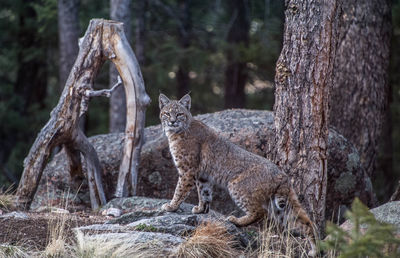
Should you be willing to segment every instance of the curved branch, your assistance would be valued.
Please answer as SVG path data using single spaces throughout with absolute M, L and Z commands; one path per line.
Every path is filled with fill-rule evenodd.
M 141 147 L 142 147 L 143 132 L 145 121 L 145 111 L 150 102 L 150 99 L 145 90 L 144 83 L 138 62 L 126 38 L 124 33 L 114 33 L 117 32 L 123 32 L 123 28 L 122 23 L 115 23 L 111 30 L 105 29 L 103 33 L 103 43 L 109 46 L 108 55 L 116 67 L 123 80 L 126 94 L 127 110 L 127 118 L 125 134 L 125 143 L 124 152 L 120 168 L 118 180 L 115 195 L 122 198 L 128 174 L 130 179 L 128 187 L 131 195 L 136 195 L 136 188 Z

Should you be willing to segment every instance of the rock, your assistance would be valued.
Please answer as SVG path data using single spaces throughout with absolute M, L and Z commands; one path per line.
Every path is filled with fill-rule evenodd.
M 114 208 L 109 208 L 107 209 L 102 211 L 101 214 L 107 216 L 117 217 L 121 216 L 122 211 L 120 209 Z
M 138 241 L 147 242 L 155 240 L 162 245 L 157 248 L 162 249 L 164 253 L 173 252 L 178 245 L 183 242 L 185 237 L 189 235 L 199 224 L 215 221 L 222 222 L 230 234 L 234 236 L 240 246 L 245 247 L 251 244 L 248 236 L 235 226 L 229 222 L 225 221 L 225 216 L 217 212 L 210 210 L 209 214 L 192 214 L 191 211 L 193 205 L 185 203 L 182 204 L 180 209 L 176 212 L 166 212 L 161 210 L 161 207 L 167 200 L 148 198 L 144 197 L 130 197 L 114 199 L 105 206 L 101 211 L 106 211 L 110 209 L 120 209 L 124 214 L 120 217 L 112 219 L 104 224 L 98 224 L 80 227 L 75 229 L 75 232 L 81 232 L 86 235 L 90 236 L 91 239 L 107 239 L 115 241 L 134 243 Z
M 377 207 L 370 210 L 371 212 L 375 217 L 378 221 L 391 224 L 395 226 L 396 230 L 396 237 L 400 239 L 400 201 L 395 201 L 393 202 L 389 202 Z M 341 228 L 348 232 L 352 231 L 353 226 L 352 221 L 348 220 L 346 221 L 340 225 Z M 362 224 L 360 225 L 360 229 L 363 233 L 364 232 L 369 228 L 366 224 Z
M 359 197 L 363 202 L 370 206 L 373 204 L 373 192 L 370 180 L 360 165 L 359 155 L 353 145 L 348 142 L 345 138 L 331 129 L 329 133 L 328 158 L 328 176 L 327 217 L 335 217 L 340 205 L 350 205 L 355 196 Z M 235 109 L 196 116 L 196 119 L 201 120 L 225 137 L 248 150 L 272 160 L 274 156 L 274 120 L 273 113 L 269 111 L 258 111 Z M 145 128 L 145 142 L 142 148 L 138 182 L 137 195 L 143 196 L 172 199 L 178 176 L 169 151 L 167 139 L 163 134 L 160 125 Z M 54 157 L 44 170 L 43 176 L 31 207 L 33 209 L 49 203 L 54 206 L 62 203 L 65 193 L 69 192 L 69 198 L 73 206 L 90 206 L 89 193 L 86 183 L 80 186 L 81 182 L 77 182 L 77 187 L 71 180 L 65 155 L 63 151 Z M 122 155 L 123 139 L 123 134 L 109 134 L 94 136 L 89 139 L 97 152 L 103 168 L 103 181 L 108 200 L 112 198 L 117 180 L 119 167 Z M 238 209 L 224 190 L 216 189 L 213 202 L 211 208 L 225 214 L 234 212 L 239 213 Z M 197 193 L 194 190 L 186 201 L 195 204 L 197 203 Z M 300 200 L 304 197 L 299 193 Z M 76 194 L 79 185 L 80 192 Z
M 68 210 L 60 208 L 54 207 L 52 207 L 50 211 L 51 213 L 64 214 L 69 214 L 70 212 Z
M 371 209 L 371 211 L 374 215 L 377 220 L 382 222 L 389 223 L 395 226 L 397 230 L 397 233 L 400 234 L 400 201 L 396 201 L 392 202 L 389 202 L 373 209 Z
M 112 233 L 90 234 L 81 234 L 79 240 L 88 249 L 93 253 L 93 257 L 106 257 L 111 248 L 117 249 L 108 257 L 167 257 L 174 252 L 178 245 L 183 242 L 182 238 L 170 234 L 147 232 L 130 232 L 128 233 Z M 123 249 L 124 252 L 118 253 L 118 249 Z
M 24 220 L 29 219 L 29 217 L 26 213 L 22 212 L 18 212 L 14 211 L 15 212 L 6 213 L 0 216 L 0 218 L 11 218 Z

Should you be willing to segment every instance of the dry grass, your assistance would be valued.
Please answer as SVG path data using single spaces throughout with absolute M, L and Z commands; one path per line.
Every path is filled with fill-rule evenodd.
M 15 196 L 12 192 L 11 187 L 4 191 L 1 191 L 0 189 L 0 208 L 2 208 L 6 210 L 9 210 L 14 208 L 15 200 Z
M 266 258 L 299 257 L 309 257 L 308 253 L 310 246 L 307 240 L 302 238 L 293 236 L 290 232 L 293 225 L 288 226 L 289 230 L 284 232 L 279 229 L 273 221 L 264 220 L 266 221 L 262 229 L 259 233 L 259 248 L 256 250 L 250 250 L 247 252 L 250 257 Z M 332 255 L 327 257 L 333 257 Z
M 17 246 L 5 244 L 0 244 L 0 257 L 15 258 L 25 258 L 32 257 L 32 254 L 30 253 L 24 248 L 20 246 Z
M 76 245 L 74 249 L 73 257 L 82 258 L 109 257 L 128 257 L 133 258 L 160 257 L 164 257 L 160 251 L 161 247 L 160 243 L 156 241 L 152 241 L 144 243 L 133 242 L 125 240 L 125 241 L 118 238 L 112 239 L 101 238 L 83 234 L 80 230 L 77 233 L 77 240 Z
M 216 222 L 209 222 L 199 225 L 196 229 L 191 237 L 185 242 L 181 244 L 178 248 L 177 253 L 177 257 L 190 257 L 194 258 L 207 257 L 238 257 L 239 253 L 234 247 L 236 243 L 232 235 L 228 233 L 223 223 L 215 221 Z
M 66 221 L 68 217 L 66 213 L 56 216 L 49 221 L 48 231 L 48 243 L 43 253 L 44 257 L 71 257 L 71 246 L 67 243 L 66 228 Z M 63 194 L 63 206 L 66 211 L 68 207 L 69 199 L 68 201 L 69 192 Z
M 47 257 L 68 257 L 70 253 L 71 247 L 68 245 L 65 232 L 65 228 L 67 216 L 65 214 L 58 217 L 49 221 L 49 242 L 44 251 L 44 255 Z

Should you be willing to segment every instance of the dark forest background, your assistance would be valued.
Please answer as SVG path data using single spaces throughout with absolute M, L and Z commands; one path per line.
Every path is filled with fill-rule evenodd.
M 146 113 L 146 125 L 159 124 L 157 96 L 161 92 L 176 99 L 191 90 L 192 102 L 192 113 L 197 114 L 217 111 L 227 108 L 242 108 L 272 110 L 274 103 L 274 85 L 275 67 L 282 45 L 285 1 L 277 0 L 231 1 L 171 0 L 126 1 L 129 5 L 113 14 L 111 7 L 119 1 L 99 0 L 64 1 L 50 0 L 31 1 L 25 0 L 1 0 L 0 11 L 0 188 L 17 184 L 23 170 L 23 161 L 37 134 L 47 121 L 51 110 L 57 104 L 65 79 L 65 68 L 59 64 L 68 64 L 68 59 L 75 58 L 73 54 L 63 55 L 60 50 L 60 34 L 66 37 L 62 40 L 75 39 L 74 33 L 82 37 L 91 18 L 110 18 L 110 14 L 127 21 L 127 34 L 140 63 L 147 91 L 153 101 Z M 390 109 L 379 151 L 373 182 L 379 200 L 384 201 L 391 196 L 400 175 L 400 0 L 394 0 L 392 4 L 392 31 L 389 98 Z M 84 126 L 88 136 L 122 130 L 110 120 L 110 100 L 105 98 L 95 98 L 91 102 Z M 95 88 L 108 88 L 110 84 L 109 68 L 107 63 L 96 79 Z M 59 17 L 67 17 L 66 26 L 60 28 Z M 71 53 L 78 49 L 77 42 Z M 122 99 L 116 99 L 114 103 L 120 103 Z

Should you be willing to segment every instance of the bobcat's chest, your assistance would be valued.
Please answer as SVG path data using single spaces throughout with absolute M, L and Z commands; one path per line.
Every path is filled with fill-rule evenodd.
M 178 139 L 169 139 L 169 149 L 172 156 L 172 159 L 176 167 L 180 167 L 178 166 L 183 162 L 184 158 L 184 149 L 182 145 L 182 142 Z

